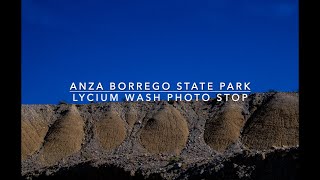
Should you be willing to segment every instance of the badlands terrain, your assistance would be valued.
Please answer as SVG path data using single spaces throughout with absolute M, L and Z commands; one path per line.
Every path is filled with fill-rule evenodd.
M 182 101 L 136 102 L 121 102 L 95 103 L 80 105 L 63 104 L 55 105 L 22 105 L 21 134 L 22 139 L 21 150 L 22 170 L 21 174 L 24 179 L 69 179 L 73 178 L 82 179 L 298 179 L 299 161 L 299 98 L 298 93 L 269 92 L 252 94 L 243 102 L 222 101 L 218 102 L 215 98 L 207 102 L 199 101 L 186 102 Z

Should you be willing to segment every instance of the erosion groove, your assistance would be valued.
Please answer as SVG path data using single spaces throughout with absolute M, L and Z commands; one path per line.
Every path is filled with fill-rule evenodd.
M 128 112 L 126 114 L 126 120 L 130 128 L 132 128 L 137 121 L 138 119 L 138 114 L 135 109 L 131 108 L 130 108 Z

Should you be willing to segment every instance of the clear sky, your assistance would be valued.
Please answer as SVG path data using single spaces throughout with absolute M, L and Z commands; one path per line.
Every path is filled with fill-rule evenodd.
M 251 81 L 251 91 L 256 92 L 262 92 L 271 89 L 282 91 L 294 91 L 298 89 L 298 0 L 126 0 L 22 0 L 22 104 L 55 104 L 61 100 L 70 101 L 69 87 L 72 81 L 167 81 L 171 82 L 184 81 Z

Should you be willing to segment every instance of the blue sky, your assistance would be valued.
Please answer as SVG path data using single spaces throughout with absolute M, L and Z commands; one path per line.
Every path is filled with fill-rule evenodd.
M 224 81 L 251 81 L 251 91 L 262 92 L 271 89 L 282 91 L 293 91 L 298 89 L 298 0 L 222 0 L 209 0 L 205 1 L 187 0 L 85 0 L 22 0 L 22 103 L 29 104 L 56 103 L 60 100 L 71 101 L 71 96 L 68 91 L 72 81 L 161 81 L 175 82 L 180 81 L 211 81 L 215 82 Z

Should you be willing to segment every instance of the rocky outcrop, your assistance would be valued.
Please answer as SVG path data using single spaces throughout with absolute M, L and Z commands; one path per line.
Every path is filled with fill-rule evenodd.
M 54 105 L 22 105 L 22 176 L 26 179 L 40 179 L 44 178 L 61 179 L 77 178 L 82 179 L 183 179 L 296 179 L 295 171 L 298 166 L 299 126 L 298 93 L 258 93 L 250 95 L 245 102 L 219 102 L 215 99 L 205 102 L 200 101 L 184 102 L 141 102 L 95 103 L 80 105 L 70 105 L 66 104 Z

